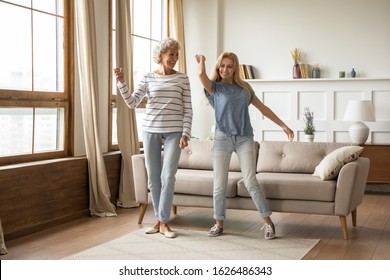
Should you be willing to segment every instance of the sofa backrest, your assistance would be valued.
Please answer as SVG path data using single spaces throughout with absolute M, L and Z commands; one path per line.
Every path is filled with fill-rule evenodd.
M 181 151 L 181 156 L 179 162 L 179 168 L 191 169 L 212 170 L 212 159 L 211 155 L 212 141 L 208 140 L 204 140 L 192 138 L 191 139 L 188 146 Z
M 260 143 L 257 165 L 257 172 L 273 172 L 296 173 L 313 173 L 316 167 L 326 155 L 339 148 L 350 144 L 342 143 L 309 142 L 270 141 L 264 141 Z
M 211 170 L 213 169 L 212 164 L 212 149 L 213 141 L 193 138 L 189 142 L 189 146 L 182 150 L 181 155 L 179 162 L 179 168 L 190 169 Z M 231 171 L 235 171 L 240 172 L 241 170 L 239 162 L 237 155 L 233 152 L 232 156 L 229 169 Z M 257 145 L 258 148 L 258 142 Z

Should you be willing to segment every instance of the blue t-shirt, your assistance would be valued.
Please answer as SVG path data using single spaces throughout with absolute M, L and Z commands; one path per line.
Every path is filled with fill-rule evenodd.
M 215 109 L 216 128 L 221 131 L 229 135 L 249 136 L 253 136 L 253 129 L 251 125 L 248 107 L 251 101 L 246 91 L 241 87 L 235 84 L 228 84 L 221 82 L 212 81 L 213 94 L 211 96 L 206 90 L 205 93 L 211 105 Z

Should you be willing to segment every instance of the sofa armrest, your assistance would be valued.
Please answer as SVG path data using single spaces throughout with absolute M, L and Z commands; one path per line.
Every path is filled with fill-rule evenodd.
M 351 162 L 342 167 L 339 174 L 337 181 L 336 193 L 335 198 L 335 215 L 343 216 L 347 216 L 350 212 L 356 209 L 358 205 L 362 202 L 364 195 L 367 181 L 370 162 L 368 158 L 360 157 L 355 161 Z
M 133 178 L 134 176 L 134 186 L 136 202 L 142 204 L 148 204 L 148 186 L 147 173 L 145 165 L 145 159 L 143 154 L 137 154 L 132 156 Z

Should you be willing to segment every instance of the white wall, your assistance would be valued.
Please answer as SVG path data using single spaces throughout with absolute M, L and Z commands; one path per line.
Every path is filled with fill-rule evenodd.
M 390 77 L 390 0 L 328 0 L 324 1 L 314 0 L 280 0 L 276 1 L 262 0 L 184 0 L 187 65 L 193 94 L 194 114 L 194 136 L 205 138 L 213 124 L 213 116 L 208 107 L 199 105 L 203 102 L 202 88 L 197 78 L 197 66 L 193 57 L 197 53 L 204 53 L 207 58 L 206 65 L 209 71 L 221 51 L 232 51 L 236 53 L 243 64 L 252 64 L 255 68 L 256 79 L 281 80 L 291 79 L 293 63 L 290 52 L 294 48 L 300 48 L 303 53 L 303 63 L 320 65 L 323 78 L 337 78 L 340 70 L 350 71 L 354 67 L 359 77 L 375 78 L 382 77 Z M 390 104 L 390 95 L 385 94 L 385 103 Z M 297 131 L 301 127 L 291 127 Z
M 184 22 L 186 42 L 185 41 L 186 53 L 187 73 L 189 77 L 191 85 L 193 112 L 192 136 L 203 139 L 211 132 L 211 128 L 214 123 L 214 112 L 207 100 L 204 94 L 203 88 L 200 83 L 198 77 L 198 65 L 195 59 L 195 55 L 200 53 L 206 55 L 206 66 L 209 70 L 213 66 L 219 54 L 218 48 L 219 44 L 218 4 L 219 1 L 201 0 L 193 1 L 184 0 Z
M 224 50 L 230 50 L 235 52 L 239 55 L 241 63 L 254 65 L 257 71 L 257 78 L 268 79 L 284 79 L 292 77 L 292 67 L 293 63 L 290 52 L 294 48 L 300 48 L 303 53 L 303 62 L 310 64 L 318 63 L 322 70 L 322 76 L 326 78 L 337 78 L 340 70 L 350 71 L 354 66 L 358 75 L 364 77 L 390 77 L 390 0 L 329 0 L 325 1 L 313 0 L 280 0 L 276 1 L 260 0 L 225 0 L 220 2 L 222 14 L 220 21 L 223 31 L 222 46 Z

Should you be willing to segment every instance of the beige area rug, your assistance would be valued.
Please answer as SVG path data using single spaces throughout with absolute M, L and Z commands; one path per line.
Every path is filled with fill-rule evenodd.
M 174 229 L 177 233 L 178 237 L 174 239 L 165 238 L 162 234 L 145 234 L 143 228 L 124 236 L 65 258 L 69 260 L 205 260 L 209 259 L 218 260 L 298 260 L 305 256 L 319 241 L 311 239 L 288 238 L 278 237 L 272 240 L 265 240 L 259 231 L 249 231 L 240 235 L 236 235 L 227 233 L 217 237 L 208 237 L 206 231 L 198 231 Z

